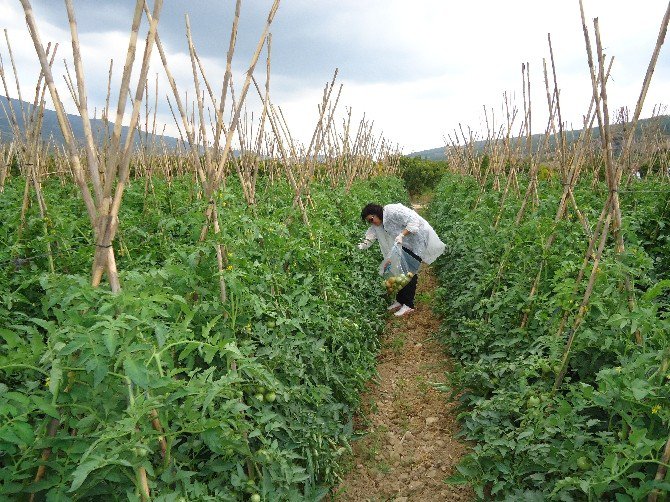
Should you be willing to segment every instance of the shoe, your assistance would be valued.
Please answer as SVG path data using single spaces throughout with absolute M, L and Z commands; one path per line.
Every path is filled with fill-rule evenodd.
M 387 308 L 388 311 L 392 311 L 401 307 L 402 305 L 402 304 L 396 301 L 388 307 Z
M 399 317 L 410 313 L 414 311 L 414 309 L 409 307 L 405 305 L 402 305 L 402 306 L 398 311 L 394 313 L 394 315 Z

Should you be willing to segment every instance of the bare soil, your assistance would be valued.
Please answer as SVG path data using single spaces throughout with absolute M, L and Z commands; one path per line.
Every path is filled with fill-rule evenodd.
M 390 314 L 382 337 L 382 350 L 378 359 L 378 378 L 368 384 L 368 388 L 363 397 L 362 411 L 356 420 L 356 432 L 365 436 L 353 443 L 353 454 L 349 461 L 350 468 L 331 500 L 335 502 L 354 501 L 396 501 L 469 501 L 475 498 L 471 487 L 447 485 L 443 480 L 452 474 L 460 458 L 467 453 L 467 446 L 455 437 L 458 431 L 455 403 L 450 403 L 446 394 L 435 389 L 433 384 L 444 382 L 449 363 L 442 345 L 434 339 L 441 323 L 430 307 L 436 284 L 428 266 L 420 271 L 416 308 L 414 312 L 400 318 Z

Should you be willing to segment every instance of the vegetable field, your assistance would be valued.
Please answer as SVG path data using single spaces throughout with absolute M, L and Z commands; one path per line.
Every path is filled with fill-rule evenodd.
M 561 100 L 551 39 L 548 35 L 550 59 L 543 62 L 549 119 L 543 136 L 531 136 L 531 92 L 529 63 L 521 64 L 523 108 L 519 136 L 513 133 L 518 110 L 505 94 L 502 125 L 497 127 L 495 114 L 485 116 L 488 136 L 477 152 L 473 132 L 455 131 L 447 151 L 450 173 L 443 178 L 432 205 L 432 218 L 449 251 L 437 267 L 442 289 L 436 307 L 445 316 L 443 334 L 458 365 L 451 377 L 452 396 L 461 399 L 463 435 L 476 444 L 449 482 L 473 484 L 479 498 L 502 500 L 602 500 L 655 502 L 666 499 L 670 490 L 670 282 L 667 275 L 670 256 L 667 229 L 670 206 L 668 136 L 659 105 L 644 125 L 639 121 L 670 18 L 670 4 L 665 12 L 633 113 L 625 107 L 612 111 L 608 104 L 607 85 L 613 57 L 605 55 L 597 17 L 589 27 L 582 0 L 579 4 L 591 84 L 591 102 L 583 118 L 583 129 L 569 133 L 561 117 Z
M 664 479 L 670 418 L 670 291 L 667 225 L 670 212 L 670 188 L 665 180 L 635 181 L 620 189 L 626 250 L 618 254 L 611 236 L 598 263 L 586 265 L 586 278 L 593 272 L 595 280 L 589 302 L 580 309 L 588 282 L 577 282 L 588 245 L 580 222 L 572 211 L 558 223 L 554 218 L 565 187 L 556 181 L 539 182 L 541 196 L 538 209 L 518 224 L 514 220 L 523 198 L 509 197 L 504 207 L 505 215 L 494 228 L 502 194 L 492 190 L 481 191 L 475 178 L 447 175 L 440 186 L 432 206 L 432 218 L 449 249 L 439 268 L 441 287 L 437 305 L 445 320 L 443 335 L 458 365 L 450 380 L 455 394 L 461 392 L 463 435 L 477 443 L 451 481 L 473 483 L 480 497 L 515 500 L 644 500 L 656 489 L 667 493 L 670 481 Z M 593 224 L 597 221 L 609 191 L 604 183 L 593 185 L 590 180 L 576 186 L 574 196 L 583 216 Z M 624 283 L 629 279 L 635 282 L 635 303 L 631 306 Z M 541 270 L 537 291 L 530 293 L 537 271 Z M 549 250 L 546 242 L 554 232 L 558 236 Z M 580 325 L 573 323 L 580 315 L 585 316 Z
M 221 305 L 215 263 L 215 234 L 199 244 L 197 239 L 207 202 L 196 198 L 191 178 L 155 179 L 148 198 L 144 198 L 144 182 L 131 183 L 123 208 L 118 236 L 118 263 L 124 288 L 117 294 L 90 287 L 89 269 L 93 243 L 83 205 L 73 185 L 47 179 L 42 189 L 51 212 L 45 226 L 34 205 L 28 212 L 23 233 L 17 239 L 24 179 L 10 179 L 0 200 L 0 294 L 0 498 L 54 500 L 136 500 L 142 492 L 138 471 L 145 469 L 153 500 L 246 500 L 256 493 L 264 500 L 314 500 L 323 495 L 336 474 L 338 458 L 347 451 L 353 413 L 363 384 L 373 375 L 380 315 L 379 284 L 369 279 L 378 262 L 373 256 L 354 252 L 361 229 L 358 211 L 369 199 L 403 199 L 402 183 L 390 177 L 355 183 L 349 193 L 328 184 L 312 186 L 311 226 L 304 225 L 288 184 L 258 182 L 264 201 L 249 209 L 233 181 L 217 196 L 222 232 L 226 237 L 225 275 L 228 299 Z M 51 242 L 56 272 L 51 274 L 44 250 L 44 242 Z
M 324 499 L 340 480 L 363 387 L 374 375 L 385 308 L 376 253 L 360 254 L 355 245 L 363 235 L 359 210 L 368 203 L 398 203 L 437 186 L 427 216 L 448 248 L 434 266 L 442 287 L 428 296 L 444 321 L 440 333 L 456 362 L 440 397 L 459 400 L 463 435 L 473 447 L 447 482 L 471 484 L 480 500 L 668 502 L 670 455 L 670 147 L 661 105 L 642 123 L 642 108 L 670 21 L 670 3 L 663 19 L 634 110 L 608 108 L 607 89 L 613 57 L 605 54 L 596 17 L 588 27 L 583 2 L 579 2 L 591 88 L 578 98 L 590 101 L 581 130 L 568 133 L 549 35 L 549 65 L 543 61 L 548 117 L 544 134 L 532 135 L 530 63 L 521 63 L 523 114 L 505 91 L 501 117 L 485 106 L 486 139 L 460 124 L 445 140 L 446 163 L 401 158 L 401 147 L 376 134 L 369 118 L 353 124 L 351 107 L 338 117 L 337 69 L 324 87 L 309 144 L 301 144 L 270 92 L 272 25 L 281 0 L 274 0 L 258 24 L 256 49 L 244 48 L 245 61 L 234 61 L 242 1 L 236 0 L 229 35 L 204 34 L 220 42 L 226 65 L 199 51 L 187 14 L 184 45 L 171 62 L 159 28 L 163 1 L 135 0 L 124 63 L 109 61 L 105 103 L 90 104 L 73 0 L 65 0 L 68 45 L 42 39 L 40 15 L 27 0 L 19 0 L 39 70 L 23 95 L 7 29 L 0 59 L 3 110 L 12 133 L 0 141 L 0 501 L 314 501 Z M 158 123 L 158 95 L 165 95 L 178 137 L 165 139 Z M 41 137 L 47 107 L 52 108 L 63 138 Z M 392 273 L 385 284 L 391 296 L 414 276 Z M 411 456 L 402 456 L 414 482 L 423 474 Z M 448 467 L 424 459 L 434 482 Z M 65 84 L 59 91 L 58 63 L 64 60 Z M 416 412 L 422 426 L 441 422 Z M 159 91 L 159 83 L 158 70 L 170 89 Z M 410 430 L 402 424 L 400 446 Z M 283 74 L 279 86 L 294 87 Z M 62 59 L 63 45 L 73 49 Z

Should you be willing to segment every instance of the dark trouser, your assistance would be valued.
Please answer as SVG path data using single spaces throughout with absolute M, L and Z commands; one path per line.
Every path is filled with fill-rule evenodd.
M 411 308 L 414 308 L 414 302 L 418 280 L 418 272 L 414 274 L 414 275 L 408 284 L 401 289 L 397 294 L 396 301 Z M 421 258 L 403 246 L 403 250 L 411 256 L 421 262 Z

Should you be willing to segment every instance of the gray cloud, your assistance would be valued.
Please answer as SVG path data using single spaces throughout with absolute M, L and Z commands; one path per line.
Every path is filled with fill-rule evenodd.
M 286 1 L 281 4 L 273 24 L 272 61 L 273 73 L 288 76 L 297 76 L 306 81 L 328 79 L 336 67 L 340 69 L 340 74 L 349 81 L 370 83 L 433 76 L 444 70 L 444 63 L 437 61 L 431 67 L 420 64 L 409 48 L 405 49 L 400 41 L 392 52 L 384 45 L 385 39 L 375 43 L 374 34 L 384 32 L 382 16 L 371 17 L 363 27 L 371 37 L 362 39 L 365 34 L 342 30 L 337 32 L 337 25 L 346 25 L 348 13 L 339 7 L 343 3 L 333 1 L 311 2 Z M 200 0 L 195 2 L 166 1 L 162 10 L 159 31 L 162 41 L 173 51 L 187 51 L 185 28 L 185 14 L 189 15 L 194 42 L 200 55 L 225 60 L 234 12 L 234 2 L 222 2 L 218 0 Z M 134 6 L 134 1 L 97 0 L 77 2 L 75 6 L 80 34 L 112 30 L 129 32 Z M 240 64 L 246 64 L 253 53 L 264 25 L 271 1 L 247 0 L 242 3 L 235 60 Z M 67 19 L 62 3 L 46 0 L 36 0 L 33 5 L 37 17 L 58 26 L 67 28 Z M 409 33 L 397 33 L 390 36 L 402 40 Z M 353 23 L 358 12 L 351 12 Z
M 365 112 L 388 137 L 414 149 L 429 148 L 440 144 L 442 135 L 461 123 L 477 126 L 482 117 L 482 105 L 499 109 L 503 90 L 520 99 L 520 62 L 530 62 L 533 87 L 534 128 L 544 128 L 546 108 L 541 59 L 548 58 L 547 32 L 552 33 L 564 120 L 577 124 L 589 103 L 591 91 L 578 6 L 572 2 L 554 3 L 549 16 L 545 2 L 530 0 L 456 2 L 441 0 L 419 0 L 411 3 L 400 0 L 283 0 L 273 25 L 272 84 L 273 102 L 285 108 L 293 126 L 309 140 L 321 89 L 339 67 L 339 82 L 345 82 L 340 109 L 351 105 L 357 113 Z M 616 57 L 609 92 L 613 106 L 634 107 L 667 1 L 647 0 L 632 10 L 624 0 L 588 0 L 587 20 L 598 14 L 606 52 Z M 234 0 L 165 1 L 159 31 L 170 57 L 171 70 L 177 75 L 181 93 L 192 95 L 192 81 L 185 34 L 184 15 L 189 12 L 194 40 L 210 78 L 220 78 L 225 60 L 235 4 Z M 91 58 L 84 61 L 92 98 L 105 92 L 106 57 L 118 58 L 130 26 L 134 0 L 74 0 L 82 37 L 87 36 Z M 234 68 L 236 85 L 248 64 L 265 21 L 272 0 L 243 0 Z M 54 0 L 32 0 L 38 23 L 50 23 L 67 33 L 67 20 L 62 2 Z M 647 103 L 656 103 L 665 99 L 662 90 L 670 79 L 670 59 L 665 46 L 659 59 Z M 32 85 L 35 60 L 24 52 L 26 59 L 17 64 L 29 68 L 28 86 Z M 21 9 L 15 0 L 0 0 L 0 7 L 15 14 Z M 68 57 L 69 44 L 63 39 L 60 57 Z M 264 54 L 256 70 L 260 81 L 264 72 Z M 25 29 L 14 15 L 16 37 Z M 120 61 L 115 61 L 115 75 L 120 72 Z M 163 74 L 160 64 L 151 70 Z M 120 36 L 104 34 L 115 30 Z

